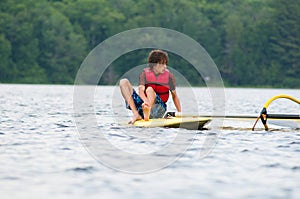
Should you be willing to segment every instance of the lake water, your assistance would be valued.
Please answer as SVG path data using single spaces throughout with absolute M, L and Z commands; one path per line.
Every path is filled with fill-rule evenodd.
M 82 92 L 82 97 L 74 96 L 74 86 L 30 85 L 11 85 L 1 84 L 0 89 L 0 152 L 0 195 L 0 199 L 24 198 L 166 198 L 299 198 L 300 192 L 300 136 L 299 123 L 289 127 L 270 122 L 271 131 L 265 132 L 259 122 L 255 131 L 251 131 L 254 120 L 227 120 L 222 123 L 223 128 L 208 125 L 206 130 L 195 130 L 156 128 L 138 128 L 125 125 L 130 119 L 130 112 L 126 110 L 118 88 L 110 86 L 93 88 L 81 87 L 78 91 Z M 275 95 L 287 94 L 300 99 L 300 90 L 276 89 L 242 89 L 226 88 L 224 99 L 217 99 L 225 102 L 223 109 L 226 114 L 258 115 L 267 100 Z M 211 91 L 206 88 L 177 88 L 184 111 L 212 114 L 216 108 L 212 100 Z M 270 105 L 268 109 L 270 113 L 300 113 L 300 106 L 288 100 L 280 99 Z M 85 104 L 85 90 L 93 91 L 93 104 L 76 107 L 73 102 Z M 174 111 L 173 103 L 168 103 L 169 110 Z

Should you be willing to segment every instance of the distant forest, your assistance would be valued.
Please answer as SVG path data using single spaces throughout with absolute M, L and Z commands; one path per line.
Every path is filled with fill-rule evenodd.
M 261 87 L 300 88 L 300 4 L 298 0 L 159 0 L 25 0 L 0 0 L 0 83 L 72 84 L 79 68 L 84 59 L 93 48 L 109 37 L 126 30 L 142 27 L 162 27 L 178 31 L 187 35 L 201 44 L 206 50 L 219 68 L 224 82 L 226 86 Z M 115 84 L 122 75 L 135 66 L 146 63 L 148 51 L 133 52 L 115 61 L 107 72 L 107 78 L 101 80 L 100 84 Z M 192 85 L 199 86 L 199 77 L 188 63 L 175 55 L 170 53 L 170 65 L 186 76 Z

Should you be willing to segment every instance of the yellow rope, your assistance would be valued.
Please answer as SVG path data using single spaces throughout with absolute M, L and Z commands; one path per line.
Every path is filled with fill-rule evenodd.
M 300 100 L 297 99 L 288 95 L 282 94 L 280 95 L 278 95 L 271 98 L 266 102 L 261 113 L 258 117 L 255 123 L 252 128 L 252 131 L 254 131 L 256 125 L 259 119 L 261 119 L 265 128 L 266 132 L 269 129 L 267 123 L 266 124 L 267 118 L 267 110 L 266 110 L 271 103 L 275 100 L 281 98 L 285 98 L 295 102 L 299 104 L 300 104 Z
M 297 99 L 288 95 L 282 94 L 280 95 L 278 95 L 271 98 L 265 103 L 264 108 L 266 108 L 275 100 L 281 98 L 285 98 L 293 101 L 299 104 L 300 104 L 300 100 Z

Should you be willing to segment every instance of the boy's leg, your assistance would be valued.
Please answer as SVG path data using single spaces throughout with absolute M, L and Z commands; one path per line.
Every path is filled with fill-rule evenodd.
M 133 100 L 132 96 L 133 90 L 132 86 L 129 81 L 128 79 L 121 79 L 120 82 L 120 87 L 121 93 L 124 99 L 125 99 L 133 113 L 133 115 L 132 120 L 128 123 L 133 123 L 137 120 L 142 118 L 138 112 Z
M 145 102 L 142 106 L 144 114 L 144 120 L 149 120 L 150 116 L 151 109 L 153 105 L 155 102 L 156 98 L 156 94 L 153 88 L 152 87 L 148 87 L 146 90 L 146 95 L 149 102 L 149 104 L 145 104 Z

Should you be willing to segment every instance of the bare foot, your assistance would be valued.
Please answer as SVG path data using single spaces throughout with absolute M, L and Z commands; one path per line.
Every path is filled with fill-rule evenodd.
M 137 113 L 133 115 L 132 120 L 127 123 L 130 124 L 134 124 L 135 121 L 140 120 L 143 118 Z
M 144 120 L 147 121 L 149 120 L 150 115 L 150 111 L 151 109 L 148 104 L 144 103 L 143 102 L 142 107 L 144 114 Z

